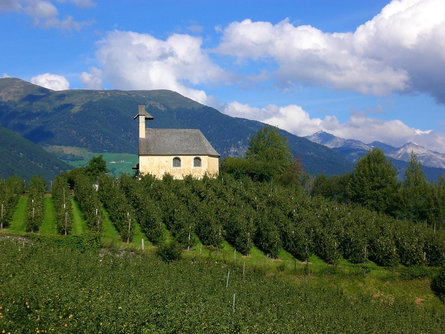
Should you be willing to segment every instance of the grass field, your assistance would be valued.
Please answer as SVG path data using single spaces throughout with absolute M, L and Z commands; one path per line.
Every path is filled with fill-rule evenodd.
M 17 207 L 12 220 L 11 225 L 8 230 L 12 232 L 25 232 L 26 230 L 26 219 L 27 211 L 28 197 L 21 196 L 19 200 Z
M 102 155 L 107 164 L 107 168 L 110 170 L 110 174 L 114 176 L 118 176 L 125 173 L 134 174 L 132 167 L 138 163 L 138 154 L 118 153 L 95 153 L 83 148 L 63 146 L 48 146 L 44 148 L 54 154 L 60 159 L 74 167 L 74 168 L 86 166 L 91 158 L 95 156 Z
M 74 200 L 75 199 L 71 198 L 73 220 L 72 224 L 72 233 L 75 235 L 80 235 L 86 232 L 87 230 L 87 226 L 85 221 L 82 216 L 82 214 L 77 204 Z
M 53 201 L 51 196 L 46 196 L 44 199 L 44 216 L 42 224 L 41 224 L 39 232 L 42 234 L 55 235 L 57 234 L 57 229 L 55 215 L 55 211 Z

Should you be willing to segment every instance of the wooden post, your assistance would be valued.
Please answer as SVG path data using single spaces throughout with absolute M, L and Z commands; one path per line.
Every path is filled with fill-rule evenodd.
M 234 293 L 233 296 L 233 301 L 232 310 L 234 314 L 235 312 L 235 303 L 236 293 Z
M 68 212 L 65 211 L 65 235 L 67 235 L 67 218 Z
M 129 215 L 129 212 L 127 212 L 127 217 L 129 221 L 128 228 L 127 245 L 129 242 L 131 230 L 131 219 Z
M 1 207 L 1 224 L 0 229 L 3 229 L 3 221 L 4 209 L 4 205 L 2 202 Z

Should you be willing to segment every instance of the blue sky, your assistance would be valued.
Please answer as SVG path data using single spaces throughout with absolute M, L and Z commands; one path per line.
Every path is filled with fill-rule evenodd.
M 358 1 L 354 0 L 233 1 L 137 0 L 118 1 L 70 0 L 0 0 L 0 76 L 16 77 L 57 90 L 80 88 L 89 89 L 170 89 L 231 115 L 263 121 L 302 136 L 323 130 L 344 138 L 353 138 L 368 142 L 378 140 L 397 146 L 412 141 L 436 151 L 445 152 L 445 0 Z

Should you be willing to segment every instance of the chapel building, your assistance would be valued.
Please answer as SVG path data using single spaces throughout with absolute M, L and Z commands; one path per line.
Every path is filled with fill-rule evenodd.
M 207 140 L 199 129 L 158 129 L 146 128 L 146 120 L 153 120 L 153 117 L 145 109 L 145 105 L 138 105 L 138 113 L 133 119 L 139 118 L 139 162 L 136 168 L 142 174 L 150 174 L 160 179 L 167 173 L 171 175 L 176 179 L 183 179 L 185 176 L 190 175 L 196 178 L 201 178 L 206 175 L 210 177 L 216 177 L 219 172 L 219 154 Z

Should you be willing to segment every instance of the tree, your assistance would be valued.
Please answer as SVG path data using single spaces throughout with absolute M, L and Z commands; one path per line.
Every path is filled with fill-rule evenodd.
M 405 218 L 415 221 L 427 221 L 429 206 L 428 204 L 430 195 L 429 186 L 416 155 L 412 152 L 410 162 L 405 171 L 405 176 L 402 185 L 403 210 Z
M 373 148 L 368 154 L 360 159 L 357 163 L 350 179 L 347 185 L 347 189 L 348 197 L 351 201 L 359 203 L 372 210 L 393 215 L 397 215 L 400 199 L 400 185 L 397 179 L 397 170 L 393 167 L 391 162 L 386 160 L 384 153 L 379 148 Z
M 281 182 L 286 183 L 294 180 L 299 177 L 301 170 L 298 159 L 293 165 L 292 155 L 288 147 L 286 139 L 279 134 L 278 129 L 270 126 L 265 126 L 259 130 L 256 134 L 251 137 L 245 158 L 226 158 L 222 163 L 222 172 L 226 172 L 234 175 L 236 179 L 244 179 L 249 178 L 255 181 L 270 181 L 283 176 Z
M 93 157 L 85 168 L 85 174 L 89 176 L 95 179 L 96 179 L 101 175 L 108 173 L 109 171 L 106 166 L 106 161 L 104 160 L 102 155 L 100 155 L 96 157 Z
M 280 135 L 277 128 L 270 126 L 265 126 L 258 131 L 250 140 L 248 148 L 246 152 L 246 157 L 248 160 L 262 163 L 271 169 L 273 175 L 278 175 L 282 174 L 292 166 L 292 155 L 288 147 L 286 139 Z

